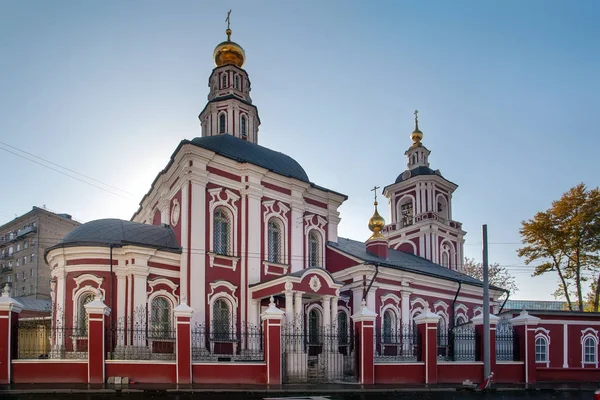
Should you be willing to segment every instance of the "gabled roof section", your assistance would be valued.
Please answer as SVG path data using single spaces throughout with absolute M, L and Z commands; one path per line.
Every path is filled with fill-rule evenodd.
M 328 246 L 349 255 L 362 260 L 368 263 L 376 264 L 382 266 L 435 277 L 456 282 L 460 282 L 476 286 L 483 286 L 483 282 L 477 279 L 434 263 L 424 258 L 408 253 L 392 249 L 389 249 L 387 259 L 381 258 L 367 252 L 365 243 L 345 238 L 338 238 L 338 242 L 328 242 Z M 505 289 L 490 285 L 490 289 L 503 290 Z

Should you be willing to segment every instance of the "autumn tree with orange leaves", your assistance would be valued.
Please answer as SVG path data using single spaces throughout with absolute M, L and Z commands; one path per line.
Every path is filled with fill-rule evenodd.
M 517 251 L 519 256 L 524 258 L 527 265 L 535 262 L 536 266 L 532 276 L 555 272 L 559 279 L 559 285 L 553 296 L 565 298 L 570 310 L 584 310 L 585 297 L 583 293 L 582 284 L 587 281 L 591 273 L 596 273 L 600 264 L 600 191 L 598 187 L 589 191 L 583 183 L 572 188 L 558 200 L 554 201 L 548 210 L 536 213 L 532 220 L 523 221 L 520 232 L 524 246 Z M 598 310 L 598 284 L 593 294 L 594 302 L 594 309 Z M 571 299 L 575 297 L 575 305 Z

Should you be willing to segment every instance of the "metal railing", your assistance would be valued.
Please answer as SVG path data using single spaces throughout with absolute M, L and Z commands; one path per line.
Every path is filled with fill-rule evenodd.
M 519 357 L 519 344 L 517 335 L 508 319 L 500 319 L 496 326 L 496 361 L 518 361 Z
M 260 325 L 248 324 L 250 323 L 238 324 L 222 323 L 218 321 L 213 321 L 208 326 L 204 324 L 195 324 L 191 329 L 192 357 L 193 361 L 218 362 L 247 361 L 264 361 L 263 340 L 263 333 Z
M 77 327 L 55 324 L 53 326 L 51 317 L 44 317 L 40 318 L 31 318 L 19 319 L 17 331 L 17 359 L 86 359 L 88 355 L 87 351 L 88 347 L 88 334 Z
M 438 330 L 437 335 L 437 352 L 438 360 L 449 361 L 474 361 L 477 359 L 476 338 L 476 334 L 474 326 L 470 324 L 466 324 L 457 326 L 449 330 Z
M 420 344 L 420 336 L 418 330 L 414 329 L 412 325 L 404 325 L 396 329 L 385 331 L 377 330 L 375 337 L 375 362 L 414 362 L 418 360 Z

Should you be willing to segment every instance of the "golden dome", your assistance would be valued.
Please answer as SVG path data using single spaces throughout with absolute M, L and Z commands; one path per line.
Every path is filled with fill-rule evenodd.
M 244 50 L 241 46 L 234 42 L 230 40 L 231 30 L 227 29 L 228 40 L 221 43 L 217 45 L 214 51 L 213 55 L 216 66 L 219 67 L 225 65 L 235 65 L 240 68 L 244 65 L 245 59 L 245 54 Z
M 378 204 L 376 200 L 374 204 L 375 206 L 375 211 L 373 215 L 369 221 L 368 227 L 373 233 L 370 239 L 379 238 L 383 238 L 383 235 L 379 232 L 385 227 L 385 221 L 383 217 L 378 214 L 377 207 Z

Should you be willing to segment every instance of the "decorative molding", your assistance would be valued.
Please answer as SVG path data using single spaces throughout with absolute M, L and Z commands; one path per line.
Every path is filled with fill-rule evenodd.
M 209 256 L 209 264 L 211 268 L 216 267 L 231 269 L 236 272 L 238 262 L 240 259 L 239 257 L 229 256 L 217 254 L 213 252 L 206 252 Z M 220 259 L 225 259 L 230 261 L 232 265 L 228 265 L 218 261 Z
M 147 295 L 149 295 L 153 293 L 155 289 L 155 286 L 162 284 L 164 284 L 168 286 L 171 290 L 172 293 L 175 297 L 175 292 L 179 285 L 176 284 L 170 280 L 165 278 L 157 278 L 147 282 L 150 287 L 150 291 L 147 291 Z
M 170 214 L 170 220 L 171 226 L 175 227 L 178 225 L 181 213 L 181 207 L 179 202 L 177 198 L 176 197 L 173 201 Z
M 312 276 L 309 282 L 309 286 L 314 292 L 318 292 L 322 286 L 320 279 L 316 276 Z

